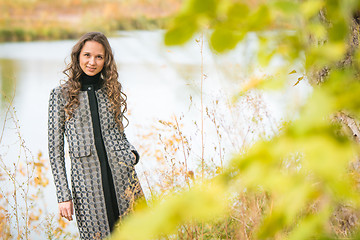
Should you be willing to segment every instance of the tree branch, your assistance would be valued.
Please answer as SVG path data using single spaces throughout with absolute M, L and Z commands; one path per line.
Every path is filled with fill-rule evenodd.
M 355 120 L 355 119 L 351 117 L 347 114 L 341 111 L 337 113 L 336 113 L 334 117 L 337 120 L 344 125 L 349 129 L 354 139 L 357 143 L 360 143 L 360 130 L 359 126 Z

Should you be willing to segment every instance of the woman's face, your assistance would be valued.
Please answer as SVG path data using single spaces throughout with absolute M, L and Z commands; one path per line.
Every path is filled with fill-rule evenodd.
M 103 69 L 105 58 L 105 50 L 102 44 L 99 43 L 95 41 L 86 41 L 80 53 L 79 58 L 79 62 L 80 66 L 84 73 L 88 75 L 89 76 L 93 76 L 97 74 Z

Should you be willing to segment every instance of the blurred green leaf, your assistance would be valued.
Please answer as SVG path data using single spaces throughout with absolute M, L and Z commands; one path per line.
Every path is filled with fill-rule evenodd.
M 189 1 L 188 6 L 188 10 L 190 13 L 197 14 L 205 14 L 213 17 L 216 12 L 219 0 L 204 0 L 200 1 L 196 0 L 187 0 Z
M 300 8 L 303 15 L 306 19 L 308 19 L 319 13 L 319 12 L 325 5 L 325 4 L 324 0 L 313 0 L 309 1 L 303 1 L 301 4 Z
M 247 5 L 238 3 L 237 3 L 230 6 L 228 10 L 227 15 L 228 19 L 217 26 L 211 36 L 210 41 L 210 47 L 217 52 L 222 53 L 231 49 L 235 48 L 238 42 L 240 42 L 245 37 L 247 32 L 246 23 L 248 15 L 250 11 Z
M 282 0 L 278 1 L 275 1 L 273 4 L 273 6 L 277 9 L 278 9 L 284 13 L 288 15 L 297 14 L 299 11 L 299 7 L 300 7 L 299 3 L 293 0 Z
M 325 235 L 326 236 L 323 229 L 324 229 L 324 222 L 323 224 L 324 219 L 329 219 L 331 215 L 331 210 L 332 210 L 329 203 L 326 203 L 321 206 L 321 209 L 316 212 L 316 214 L 309 214 L 303 218 L 291 233 L 288 237 L 289 240 L 295 240 L 310 239 L 314 238 L 319 239 L 323 239 L 321 237 Z M 323 238 L 327 240 L 329 238 L 327 237 Z
M 317 47 L 312 47 L 308 52 L 306 58 L 306 67 L 308 68 L 315 67 L 320 68 L 334 64 L 337 61 L 341 60 L 344 56 L 346 49 L 345 42 L 339 42 L 337 43 L 325 43 L 324 45 Z
M 332 25 L 329 30 L 329 41 L 336 42 L 343 42 L 346 37 L 348 34 L 348 28 L 347 24 L 344 20 L 338 19 L 337 18 L 336 22 L 333 22 Z
M 315 39 L 317 39 L 321 40 L 325 39 L 327 35 L 327 31 L 324 25 L 322 24 L 318 21 L 314 22 L 312 22 L 307 25 L 307 29 L 308 29 L 310 35 L 315 37 Z
M 300 210 L 304 208 L 306 204 L 311 193 L 310 187 L 306 184 L 299 183 L 296 185 L 291 185 L 292 188 L 288 190 L 286 194 L 282 195 L 282 197 L 278 202 L 279 205 L 274 206 L 271 213 L 265 218 L 263 223 L 257 234 L 257 239 L 275 238 L 276 235 L 281 229 L 290 227 L 293 222 L 293 220 L 298 214 Z
M 248 31 L 258 31 L 262 30 L 271 24 L 271 15 L 269 9 L 266 5 L 261 5 L 253 14 L 249 15 L 248 19 L 247 20 L 247 27 Z
M 173 45 L 180 45 L 185 43 L 191 39 L 194 34 L 198 31 L 199 27 L 197 21 L 197 19 L 190 16 L 181 16 L 175 20 L 175 22 L 171 28 L 165 33 L 164 40 L 165 44 L 170 46 Z
M 195 186 L 189 191 L 182 192 L 182 194 L 173 194 L 163 199 L 153 203 L 152 209 L 147 209 L 134 213 L 121 227 L 121 229 L 115 232 L 111 239 L 132 240 L 132 239 L 143 240 L 151 239 L 165 234 L 169 234 L 175 231 L 178 224 L 186 222 L 195 219 L 199 221 L 212 219 L 223 213 L 227 204 L 228 198 L 226 193 L 226 189 L 221 181 L 214 181 L 211 183 Z M 146 226 L 146 228 L 142 227 L 140 232 L 139 230 L 139 226 Z
M 335 109 L 344 109 L 351 110 L 355 114 L 360 114 L 360 101 L 359 97 L 360 87 L 360 83 L 355 77 L 355 72 L 351 70 L 333 70 L 329 75 L 328 81 L 323 85 L 324 90 L 328 91 L 333 97 L 333 101 L 334 103 Z
M 246 19 L 250 12 L 248 5 L 240 3 L 235 3 L 229 7 L 227 15 L 229 19 L 237 21 L 241 20 Z
M 224 28 L 219 28 L 215 29 L 211 36 L 210 40 L 210 44 L 213 49 L 218 52 L 224 52 L 234 48 L 237 44 L 240 41 L 245 37 L 245 33 L 237 33 L 228 29 Z

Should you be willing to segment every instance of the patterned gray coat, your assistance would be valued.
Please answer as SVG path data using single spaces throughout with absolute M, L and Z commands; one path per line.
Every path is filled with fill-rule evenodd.
M 88 95 L 86 91 L 80 91 L 79 96 L 80 105 L 74 112 L 73 117 L 69 120 L 65 122 L 65 113 L 64 108 L 66 101 L 63 95 L 61 85 L 51 90 L 49 102 L 48 137 L 49 158 L 56 188 L 58 202 L 61 202 L 73 199 L 76 219 L 79 229 L 81 239 L 101 239 L 110 234 L 110 230 L 107 215 L 101 176 L 100 164 L 96 149 L 94 142 L 94 135 Z M 113 180 L 120 217 L 126 215 L 131 207 L 134 199 L 143 194 L 133 165 L 137 163 L 132 151 L 136 149 L 128 142 L 124 132 L 121 132 L 116 123 L 112 113 L 109 111 L 110 103 L 104 89 L 102 88 L 95 90 L 98 105 L 99 117 L 101 128 L 101 132 Z M 71 176 L 72 194 L 69 188 L 66 174 L 64 158 L 64 135 L 69 145 L 69 150 L 71 162 Z

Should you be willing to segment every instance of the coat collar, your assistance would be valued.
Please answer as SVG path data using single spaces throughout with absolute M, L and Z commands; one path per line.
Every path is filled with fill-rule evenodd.
M 102 88 L 104 81 L 101 77 L 101 73 L 99 73 L 93 76 L 88 76 L 87 74 L 83 73 L 82 73 L 79 79 L 79 81 L 81 84 L 81 91 L 85 91 L 88 90 L 89 87 L 93 87 L 95 91 L 99 89 Z

